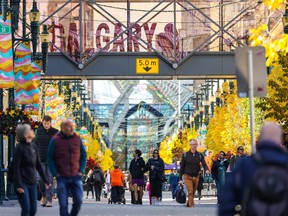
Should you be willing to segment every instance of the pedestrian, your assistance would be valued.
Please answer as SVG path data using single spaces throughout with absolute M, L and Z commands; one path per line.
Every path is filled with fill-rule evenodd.
M 101 195 L 103 186 L 105 183 L 104 175 L 99 166 L 97 165 L 96 165 L 93 172 L 92 177 L 92 179 L 94 187 L 95 192 L 96 202 L 99 201 L 101 201 Z
M 150 182 L 148 177 L 147 181 L 146 186 L 147 193 L 148 191 L 149 201 L 150 205 L 152 205 L 151 193 Z
M 205 161 L 203 154 L 197 151 L 198 144 L 197 140 L 193 139 L 192 138 L 189 142 L 190 146 L 190 151 L 186 152 L 182 155 L 182 158 L 180 166 L 180 179 L 179 177 L 180 182 L 178 183 L 182 183 L 182 176 L 184 176 L 184 179 L 186 187 L 188 191 L 188 200 L 186 206 L 189 207 L 193 207 L 195 206 L 194 201 L 194 196 L 197 189 L 199 178 L 199 173 L 201 168 L 200 166 L 200 162 L 206 171 L 206 175 L 210 173 L 209 169 Z
M 178 185 L 179 177 L 178 173 L 176 168 L 175 167 L 169 176 L 169 182 L 172 194 L 172 198 L 173 200 L 176 199 L 176 193 Z
M 132 183 L 132 176 L 130 172 L 127 177 L 128 184 L 129 190 L 131 194 L 131 204 L 135 204 L 134 189 L 134 187 Z
M 145 162 L 142 157 L 141 158 L 142 152 L 138 149 L 137 148 L 134 152 L 134 157 L 131 161 L 129 168 L 129 171 L 132 177 L 132 184 L 134 188 L 134 197 L 135 203 L 133 204 L 138 204 L 142 205 L 143 192 L 144 188 L 144 173 L 146 168 L 145 166 Z
M 160 204 L 162 196 L 162 184 L 164 180 L 163 171 L 164 173 L 164 161 L 160 158 L 158 149 L 155 149 L 153 152 L 153 157 L 149 159 L 146 165 L 147 170 L 149 170 L 149 178 L 151 194 L 152 205 L 156 205 Z
M 121 204 L 122 200 L 123 184 L 125 180 L 125 178 L 118 165 L 116 165 L 115 164 L 114 169 L 110 174 L 111 178 L 111 187 L 112 185 L 111 194 L 111 198 L 113 203 L 116 204 L 116 203 Z
M 234 169 L 236 165 L 239 161 L 240 160 L 247 156 L 247 154 L 245 154 L 244 149 L 244 147 L 243 146 L 239 146 L 237 149 L 237 154 L 232 156 L 231 157 L 229 163 L 230 166 L 229 166 L 228 170 L 232 172 Z
M 204 189 L 203 185 L 204 181 L 204 178 L 201 170 L 199 173 L 199 180 L 197 188 L 198 197 L 199 201 L 202 197 L 202 190 Z
M 92 199 L 94 199 L 94 195 L 93 180 L 93 176 L 92 178 L 93 171 L 91 168 L 88 173 L 85 181 L 87 188 L 87 192 L 86 199 L 88 199 L 89 194 L 90 190 L 92 194 Z
M 48 165 L 52 175 L 57 178 L 57 194 L 60 207 L 60 216 L 75 216 L 79 214 L 81 208 L 83 197 L 83 188 L 82 175 L 83 175 L 86 163 L 86 151 L 81 139 L 74 131 L 74 123 L 70 120 L 64 120 L 61 124 L 61 131 L 54 136 L 51 140 L 49 144 L 48 153 Z M 72 208 L 69 215 L 68 211 L 68 202 L 69 190 L 71 192 L 73 199 Z
M 106 198 L 110 196 L 111 188 L 111 179 L 110 174 L 110 170 L 109 168 L 106 172 L 105 177 L 106 191 Z
M 42 120 L 42 125 L 38 128 L 36 132 L 35 143 L 37 147 L 38 151 L 38 153 L 44 172 L 46 175 L 48 179 L 50 187 L 46 190 L 45 185 L 42 179 L 40 177 L 39 179 L 39 183 L 40 189 L 42 196 L 40 203 L 41 206 L 46 207 L 52 207 L 52 199 L 54 191 L 53 177 L 49 170 L 47 162 L 48 146 L 51 139 L 58 131 L 57 129 L 52 127 L 52 119 L 49 115 L 45 115 Z
M 288 157 L 287 153 L 283 148 L 282 131 L 281 127 L 274 123 L 268 122 L 263 125 L 260 131 L 259 141 L 256 146 L 257 152 L 250 157 L 246 157 L 238 162 L 230 178 L 228 178 L 220 198 L 219 215 L 223 216 L 238 215 L 244 215 L 248 216 L 253 215 L 259 215 L 274 216 L 287 215 L 288 209 L 287 201 L 288 199 Z
M 223 166 L 224 170 L 225 168 L 224 172 L 226 172 L 229 165 L 229 163 L 226 159 L 225 156 L 226 156 L 225 152 L 221 151 L 220 152 L 217 160 L 213 161 L 212 167 L 211 169 L 212 177 L 215 181 L 216 186 L 217 190 L 217 200 L 219 205 L 220 190 L 219 177 L 219 170 L 220 166 Z M 221 180 L 224 181 L 224 179 Z
M 18 143 L 15 148 L 12 167 L 13 169 L 13 181 L 18 201 L 21 207 L 21 216 L 35 216 L 37 209 L 37 187 L 36 170 L 38 171 L 41 177 L 47 188 L 51 186 L 42 168 L 39 156 L 38 155 L 36 147 L 33 142 L 33 140 L 35 135 L 29 124 L 22 125 L 18 125 L 16 129 L 16 136 Z

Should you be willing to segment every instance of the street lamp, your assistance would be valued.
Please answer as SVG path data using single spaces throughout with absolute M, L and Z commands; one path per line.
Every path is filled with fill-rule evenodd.
M 34 0 L 32 9 L 29 14 L 30 19 L 31 23 L 31 31 L 32 47 L 32 51 L 33 57 L 35 57 L 37 48 L 38 41 L 39 35 L 39 29 L 40 13 L 37 7 L 37 4 L 35 0 Z
M 41 41 L 42 57 L 43 72 L 44 74 L 46 73 L 46 69 L 48 60 L 48 54 L 49 38 L 49 34 L 47 25 L 43 25 L 43 30 L 40 36 L 41 37 Z
M 288 34 L 288 4 L 286 4 L 285 7 L 285 12 L 282 18 L 283 26 L 285 35 L 286 34 Z

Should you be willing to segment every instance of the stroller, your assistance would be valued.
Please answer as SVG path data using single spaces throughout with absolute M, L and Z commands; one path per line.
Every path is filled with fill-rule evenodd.
M 124 185 L 121 189 L 121 203 L 125 205 L 126 204 L 125 193 L 125 188 Z M 112 198 L 112 193 L 110 193 L 110 197 L 108 199 L 108 204 L 112 204 L 113 203 Z

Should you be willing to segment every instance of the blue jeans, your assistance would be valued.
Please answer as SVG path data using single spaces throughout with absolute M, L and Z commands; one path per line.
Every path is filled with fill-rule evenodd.
M 21 194 L 17 192 L 16 193 L 18 200 L 19 203 L 21 207 L 21 216 L 33 216 L 36 214 L 37 208 L 37 200 L 36 202 L 37 196 L 37 184 L 30 185 L 23 183 L 22 184 L 22 188 L 24 191 L 25 192 Z M 16 187 L 15 190 L 16 192 Z
M 177 184 L 175 185 L 170 185 L 172 194 L 172 198 L 175 199 L 176 198 L 176 194 L 178 185 Z
M 70 177 L 63 177 L 61 176 L 57 177 L 57 194 L 59 202 L 60 208 L 60 216 L 77 216 L 79 213 L 81 208 L 83 197 L 83 187 L 82 178 L 81 174 L 76 176 Z M 73 198 L 73 202 L 72 207 L 70 214 L 68 212 L 68 198 L 69 192 L 70 190 Z

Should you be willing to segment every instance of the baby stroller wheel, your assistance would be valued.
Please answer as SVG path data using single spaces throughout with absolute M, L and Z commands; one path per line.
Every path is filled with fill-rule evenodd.
M 122 202 L 123 202 L 124 206 L 126 203 L 126 199 L 124 198 Z
M 111 198 L 108 199 L 108 204 L 112 204 Z

